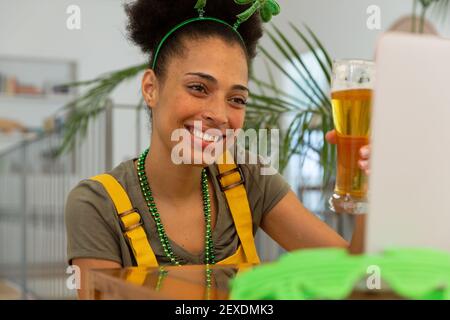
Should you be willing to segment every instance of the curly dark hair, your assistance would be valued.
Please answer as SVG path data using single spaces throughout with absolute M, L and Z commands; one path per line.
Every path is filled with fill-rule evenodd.
M 150 66 L 157 46 L 164 36 L 176 25 L 185 20 L 198 16 L 197 12 L 194 8 L 196 0 L 137 0 L 124 5 L 128 20 L 127 29 L 130 40 L 141 48 L 142 52 L 148 55 Z M 263 36 L 262 22 L 259 14 L 254 14 L 250 19 L 241 24 L 238 30 L 244 41 L 244 45 L 238 35 L 232 30 L 219 23 L 210 21 L 204 21 L 191 23 L 178 30 L 166 40 L 158 55 L 158 61 L 154 70 L 157 75 L 163 77 L 168 58 L 181 55 L 184 53 L 183 40 L 188 39 L 197 39 L 216 36 L 229 43 L 234 43 L 240 45 L 246 54 L 249 63 L 256 55 L 257 42 Z M 223 20 L 233 25 L 237 19 L 236 15 L 246 10 L 249 6 L 239 5 L 232 0 L 209 0 L 205 8 L 206 15 Z

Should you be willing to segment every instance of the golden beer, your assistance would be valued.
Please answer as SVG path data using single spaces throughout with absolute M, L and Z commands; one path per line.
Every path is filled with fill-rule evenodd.
M 335 191 L 338 195 L 349 195 L 353 198 L 364 198 L 367 194 L 367 177 L 361 169 L 359 169 L 358 162 L 360 158 L 359 152 L 362 146 L 369 144 L 371 114 L 372 98 L 372 89 L 352 89 L 346 90 L 331 92 L 333 116 L 337 137 L 337 171 Z
M 367 212 L 367 206 L 368 178 L 363 171 L 359 168 L 360 152 L 361 147 L 369 144 L 373 88 L 375 77 L 375 65 L 372 61 L 362 60 L 338 60 L 333 63 L 333 67 L 331 89 L 332 111 L 337 141 L 337 165 L 336 183 L 334 192 L 329 201 L 330 209 L 338 213 L 359 214 Z

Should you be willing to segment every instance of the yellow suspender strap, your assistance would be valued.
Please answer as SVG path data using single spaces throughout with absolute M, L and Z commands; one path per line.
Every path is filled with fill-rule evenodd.
M 127 271 L 126 277 L 126 281 L 132 283 L 136 285 L 142 286 L 144 283 L 147 277 L 147 269 L 143 268 L 128 268 Z
M 218 164 L 219 174 L 217 177 L 222 190 L 224 193 L 236 227 L 237 232 L 241 242 L 248 263 L 252 263 L 256 264 L 260 263 L 257 253 L 253 235 L 252 216 L 244 184 L 244 176 L 239 166 L 234 163 L 232 156 L 228 150 L 220 156 L 217 162 Z
M 157 266 L 158 264 L 153 251 L 151 248 L 144 229 L 140 214 L 137 209 L 133 208 L 130 200 L 127 194 L 121 185 L 113 176 L 106 174 L 95 176 L 90 178 L 90 179 L 101 183 L 111 198 L 118 214 L 122 230 L 131 247 L 138 266 Z

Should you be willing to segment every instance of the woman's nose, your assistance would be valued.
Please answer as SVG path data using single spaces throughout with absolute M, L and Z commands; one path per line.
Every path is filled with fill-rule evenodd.
M 217 105 L 216 103 L 216 105 L 204 111 L 202 116 L 204 120 L 208 122 L 209 124 L 207 125 L 222 126 L 228 123 L 228 118 L 225 105 Z

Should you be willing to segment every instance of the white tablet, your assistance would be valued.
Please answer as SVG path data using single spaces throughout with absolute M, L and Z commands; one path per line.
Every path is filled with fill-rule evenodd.
M 450 41 L 431 36 L 412 35 L 404 33 L 389 33 L 382 36 L 377 46 L 376 63 L 376 79 L 372 123 L 372 144 L 371 173 L 369 184 L 369 212 L 366 229 L 366 252 L 379 252 L 388 247 L 427 247 L 450 250 Z

